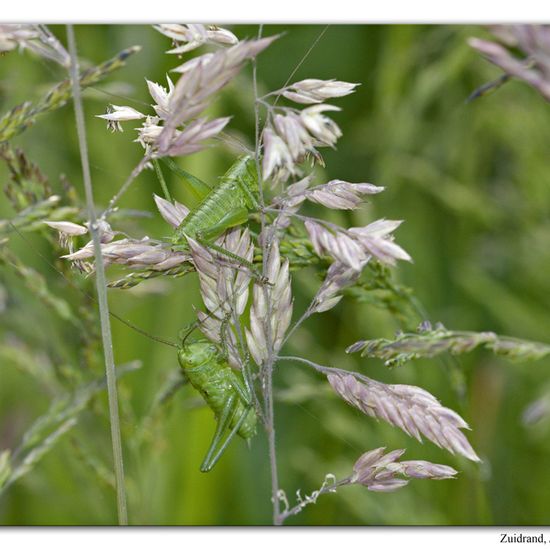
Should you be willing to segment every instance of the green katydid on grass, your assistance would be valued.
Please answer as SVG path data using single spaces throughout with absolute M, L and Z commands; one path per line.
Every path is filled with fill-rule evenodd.
M 210 471 L 217 462 L 233 438 L 238 435 L 248 442 L 256 433 L 257 416 L 253 406 L 251 388 L 245 382 L 243 375 L 229 366 L 225 355 L 218 346 L 207 340 L 199 340 L 186 345 L 186 336 L 178 350 L 178 360 L 186 378 L 201 395 L 216 417 L 217 425 L 212 441 L 200 469 L 204 472 Z M 182 169 L 173 161 L 167 159 L 166 164 L 179 175 L 183 177 L 199 200 L 197 207 L 189 212 L 175 231 L 172 240 L 175 249 L 189 250 L 187 238 L 192 238 L 204 246 L 230 258 L 238 265 L 248 268 L 253 275 L 257 274 L 254 265 L 247 260 L 215 244 L 214 240 L 229 229 L 248 222 L 250 210 L 259 210 L 257 168 L 255 158 L 250 155 L 242 155 L 226 172 L 217 186 L 212 187 Z
M 162 160 L 170 169 L 185 180 L 190 190 L 199 201 L 197 206 L 189 212 L 176 229 L 171 239 L 174 249 L 189 251 L 188 238 L 193 239 L 206 248 L 230 259 L 236 264 L 236 268 L 245 268 L 262 283 L 267 283 L 251 262 L 217 245 L 214 241 L 228 230 L 246 223 L 251 212 L 260 210 L 257 166 L 255 157 L 251 155 L 241 155 L 221 178 L 217 186 L 211 186 L 179 167 L 174 161 L 168 158 Z M 186 344 L 187 334 L 178 347 L 178 359 L 186 379 L 202 396 L 209 407 L 214 413 L 217 425 L 212 441 L 200 468 L 202 472 L 208 472 L 214 467 L 233 438 L 237 435 L 248 441 L 256 434 L 257 415 L 253 405 L 252 389 L 246 382 L 242 372 L 237 371 L 229 366 L 226 354 L 218 345 L 203 339 Z

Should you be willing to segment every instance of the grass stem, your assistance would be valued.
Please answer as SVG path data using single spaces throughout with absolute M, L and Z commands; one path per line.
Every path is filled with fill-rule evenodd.
M 102 339 L 104 351 L 111 431 L 117 499 L 118 521 L 120 525 L 128 525 L 122 449 L 118 405 L 117 388 L 107 294 L 106 280 L 101 247 L 98 223 L 95 209 L 87 146 L 85 125 L 79 77 L 79 70 L 75 37 L 72 25 L 67 25 L 67 33 L 69 50 L 71 61 L 70 70 L 77 130 L 78 136 L 89 222 L 89 229 L 91 233 L 94 249 L 96 276 L 96 282 L 99 310 Z

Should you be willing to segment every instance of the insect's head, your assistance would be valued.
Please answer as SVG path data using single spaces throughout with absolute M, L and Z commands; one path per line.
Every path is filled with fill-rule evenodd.
M 207 340 L 202 339 L 182 346 L 178 352 L 178 359 L 181 367 L 185 370 L 195 368 L 204 364 L 209 363 L 218 359 L 219 353 L 218 348 L 212 343 Z

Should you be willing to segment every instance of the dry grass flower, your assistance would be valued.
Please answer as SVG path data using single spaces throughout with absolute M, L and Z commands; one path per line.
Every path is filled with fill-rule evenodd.
M 371 417 L 384 420 L 420 441 L 422 435 L 437 445 L 453 453 L 457 453 L 473 461 L 480 460 L 468 441 L 460 430 L 469 428 L 467 423 L 455 412 L 443 406 L 432 394 L 416 386 L 402 385 L 387 385 L 362 376 L 360 382 L 354 374 L 334 373 L 327 376 L 329 382 L 338 395 L 352 405 Z

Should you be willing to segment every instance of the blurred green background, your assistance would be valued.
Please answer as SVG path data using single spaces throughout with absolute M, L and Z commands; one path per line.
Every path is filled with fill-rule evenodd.
M 464 26 L 329 26 L 293 78 L 334 78 L 362 84 L 355 94 L 334 102 L 344 110 L 333 116 L 344 132 L 336 150 L 325 151 L 326 169 L 320 178 L 376 183 L 387 188 L 357 213 L 330 213 L 331 220 L 358 226 L 382 217 L 405 220 L 395 238 L 415 259 L 394 269 L 396 279 L 413 289 L 432 320 L 453 329 L 486 330 L 550 343 L 550 106 L 526 85 L 513 81 L 494 94 L 466 104 L 466 98 L 476 88 L 500 74 L 466 44 L 469 36 L 487 36 L 484 28 Z M 547 524 L 550 489 L 548 424 L 544 420 L 528 428 L 520 422 L 524 407 L 548 391 L 549 360 L 517 365 L 481 351 L 456 359 L 418 361 L 390 371 L 379 361 L 345 355 L 343 348 L 361 338 L 391 337 L 400 326 L 384 309 L 347 299 L 330 312 L 312 318 L 295 335 L 286 350 L 327 365 L 355 369 L 383 382 L 413 384 L 428 390 L 470 422 L 469 439 L 484 461 L 479 467 L 425 442 L 421 444 L 394 428 L 366 417 L 337 398 L 322 378 L 299 366 L 282 364 L 276 374 L 276 419 L 280 483 L 293 503 L 297 489 L 308 494 L 320 486 L 326 474 L 347 475 L 360 453 L 376 447 L 407 448 L 406 459 L 423 459 L 454 466 L 461 473 L 454 481 L 415 481 L 394 494 L 376 494 L 355 486 L 324 497 L 287 523 L 313 525 L 450 525 Z M 211 411 L 198 405 L 193 389 L 184 388 L 151 416 L 151 404 L 178 367 L 174 350 L 151 341 L 114 320 L 112 326 L 117 365 L 139 358 L 144 366 L 119 381 L 130 523 L 153 525 L 269 525 L 271 512 L 269 470 L 265 437 L 260 433 L 249 451 L 242 441 L 234 442 L 216 468 L 205 476 L 198 468 L 214 429 Z M 105 394 L 100 395 L 80 414 L 78 425 L 55 445 L 31 471 L 0 496 L 0 525 L 116 524 L 115 496 L 111 483 L 111 450 Z M 130 122 L 122 134 L 109 134 L 98 115 L 111 103 L 147 110 L 146 78 L 161 83 L 178 61 L 165 53 L 170 41 L 147 26 L 94 25 L 75 28 L 83 65 L 97 64 L 134 43 L 144 48 L 102 84 L 85 92 L 89 149 L 97 204 L 105 205 L 143 155 Z M 56 318 L 8 269 L 1 269 L 0 336 L 5 343 L 16 334 L 38 356 L 49 353 L 55 361 L 70 362 L 80 343 L 76 329 Z M 133 291 L 110 291 L 111 309 L 146 330 L 173 340 L 183 325 L 192 321 L 192 305 L 201 306 L 194 275 L 171 282 L 151 282 Z M 14 141 L 47 174 L 55 190 L 60 188 L 59 176 L 64 173 L 83 195 L 73 110 L 68 106 L 44 117 Z M 33 420 L 46 412 L 55 393 L 4 356 L 0 368 L 0 450 L 16 447 Z M 35 100 L 64 76 L 61 69 L 29 53 L 0 56 L 0 113 L 25 100 Z M 266 26 L 263 35 L 283 34 L 258 60 L 259 87 L 266 92 L 280 87 L 325 27 L 312 25 Z M 116 227 L 136 236 L 166 237 L 168 228 L 155 211 L 151 193 L 160 192 L 152 171 L 141 175 L 123 200 L 123 206 L 152 214 Z M 234 115 L 230 126 L 250 142 L 254 131 L 250 66 L 219 97 L 210 112 Z M 54 261 L 53 251 L 44 238 L 30 234 L 34 249 L 14 234 L 8 246 L 46 278 L 50 288 L 71 302 L 76 293 L 34 250 Z M 186 158 L 183 167 L 211 182 L 231 164 L 231 155 L 216 148 Z M 295 316 L 305 307 L 318 285 L 312 271 L 304 270 L 294 275 Z M 232 31 L 240 38 L 256 36 L 256 26 L 233 26 Z M 0 216 L 13 216 L 6 199 L 0 197 Z M 185 196 L 173 178 L 169 186 L 182 201 Z M 0 184 L 7 182 L 7 169 L 0 165 Z M 52 28 L 65 43 L 65 28 Z

